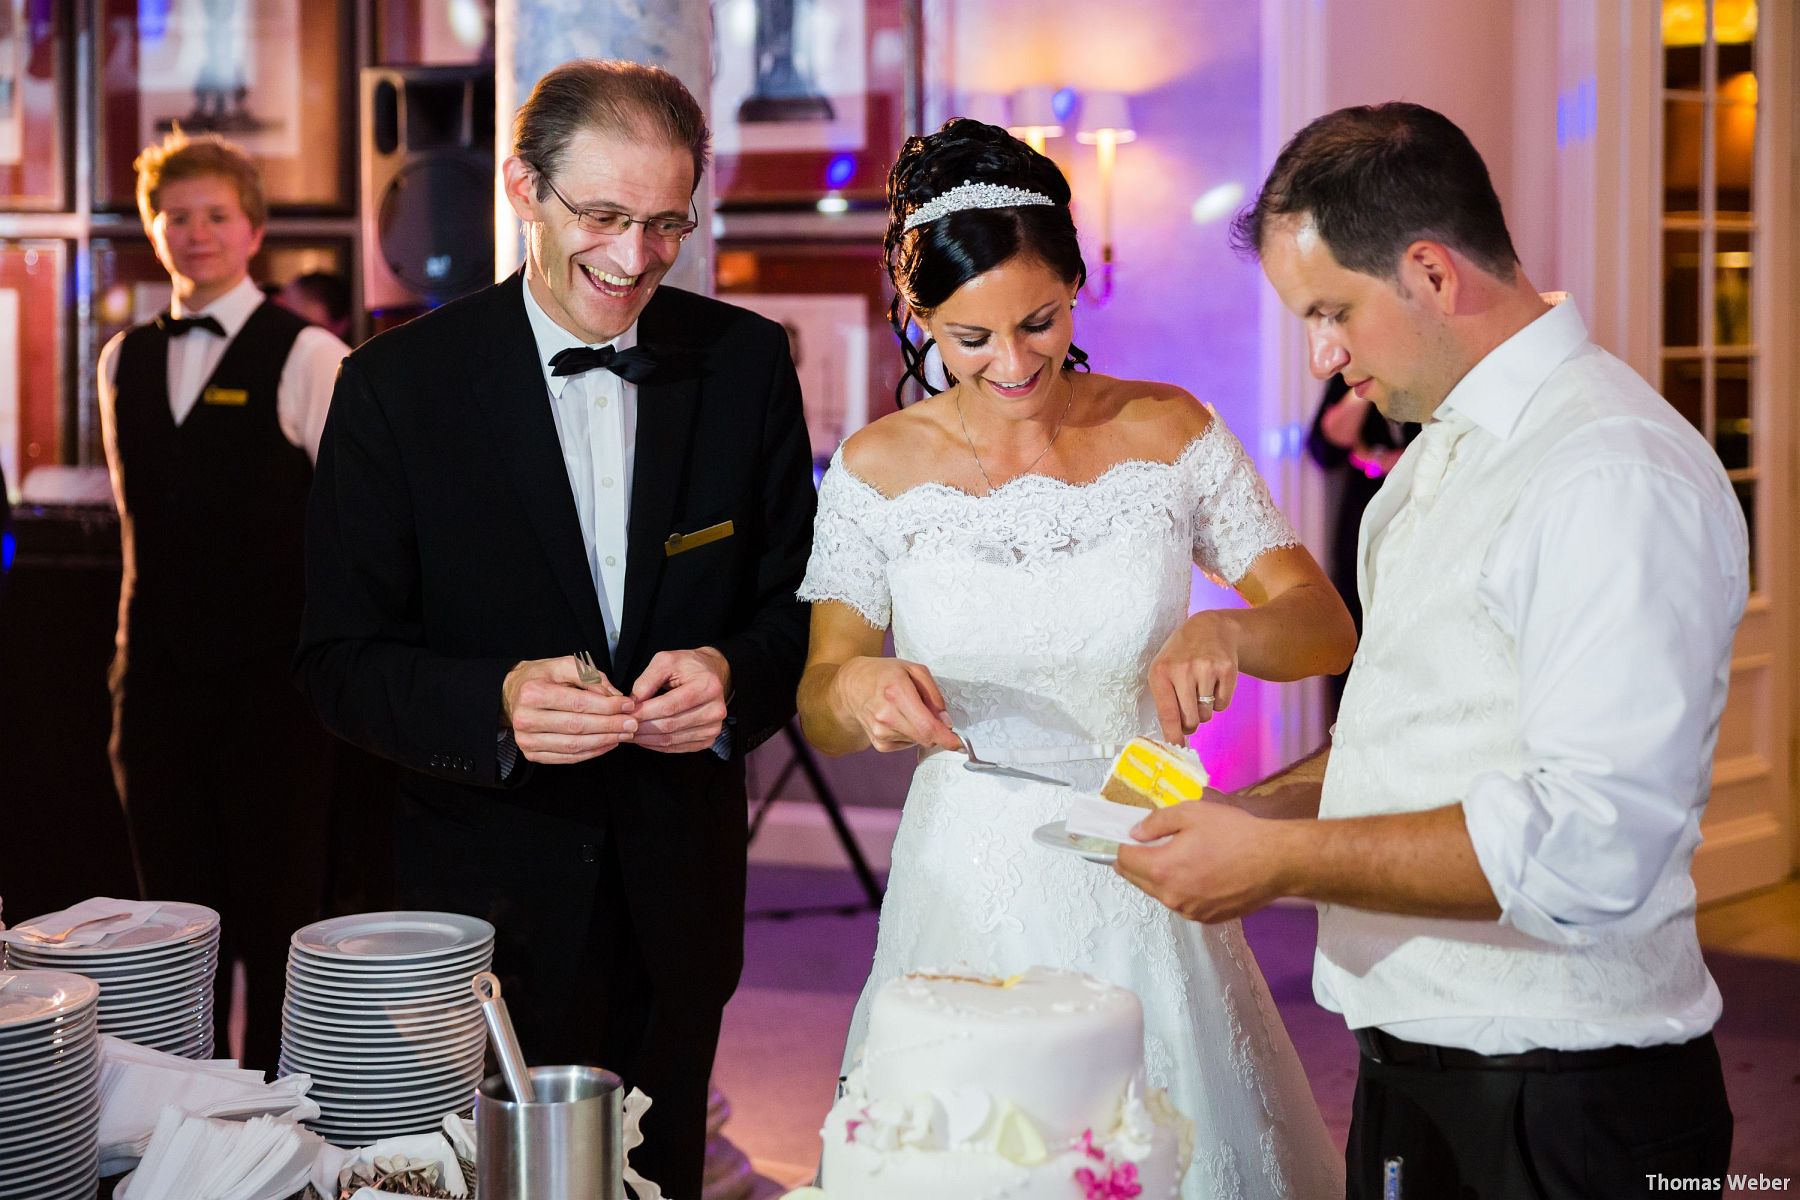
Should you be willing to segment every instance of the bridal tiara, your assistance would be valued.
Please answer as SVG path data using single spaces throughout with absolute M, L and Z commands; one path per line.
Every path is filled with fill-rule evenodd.
M 991 183 L 976 183 L 966 180 L 962 184 L 938 195 L 909 214 L 903 224 L 903 233 L 953 213 L 966 210 L 1055 205 L 1054 201 L 1047 195 L 1011 186 Z

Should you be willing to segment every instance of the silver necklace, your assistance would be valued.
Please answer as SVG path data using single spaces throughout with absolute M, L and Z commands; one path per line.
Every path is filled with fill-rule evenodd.
M 1074 387 L 1073 380 L 1068 380 L 1068 398 L 1049 439 L 1044 448 L 1025 468 L 1015 474 L 1014 478 L 1029 474 L 1047 454 L 1056 441 L 1072 407 Z M 989 492 L 996 490 L 980 458 L 967 426 L 959 388 L 957 395 L 957 409 L 961 428 L 973 459 Z

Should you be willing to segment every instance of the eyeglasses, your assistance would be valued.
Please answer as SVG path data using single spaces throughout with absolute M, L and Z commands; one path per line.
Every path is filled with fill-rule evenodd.
M 601 208 L 577 208 L 566 199 L 544 173 L 538 171 L 538 177 L 574 217 L 578 226 L 589 233 L 606 236 L 617 236 L 625 234 L 633 224 L 643 225 L 647 234 L 665 242 L 682 242 L 698 227 L 697 208 L 690 197 L 690 206 L 695 218 L 688 220 L 663 216 L 639 219 L 620 211 Z

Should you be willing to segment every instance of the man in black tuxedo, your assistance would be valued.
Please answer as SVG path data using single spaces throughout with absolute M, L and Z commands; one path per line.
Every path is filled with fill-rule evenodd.
M 676 1197 L 700 1196 L 708 1087 L 722 1010 L 741 972 L 746 836 L 743 757 L 790 718 L 806 647 L 807 607 L 794 599 L 810 549 L 814 497 L 798 383 L 781 326 L 726 304 L 659 285 L 696 221 L 690 201 L 706 160 L 708 135 L 698 105 L 672 74 L 626 62 L 573 61 L 544 76 L 518 114 L 503 189 L 528 234 L 524 269 L 503 282 L 371 340 L 344 361 L 322 450 L 307 528 L 308 602 L 296 671 L 332 730 L 405 766 L 395 838 L 401 903 L 486 916 L 499 929 L 498 967 L 530 1061 L 604 1065 L 654 1100 L 634 1165 Z M 575 652 L 589 652 L 600 673 L 583 683 Z

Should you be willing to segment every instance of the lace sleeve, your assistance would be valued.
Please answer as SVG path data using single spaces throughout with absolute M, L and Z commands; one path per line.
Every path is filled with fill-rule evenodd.
M 1199 481 L 1193 523 L 1193 561 L 1213 579 L 1234 585 L 1242 579 L 1257 558 L 1268 550 L 1299 544 L 1299 538 L 1272 499 L 1271 493 L 1241 444 L 1215 411 L 1211 425 L 1195 446 Z
M 873 627 L 884 630 L 890 622 L 890 596 L 886 573 L 886 558 L 867 528 L 882 498 L 843 466 L 840 451 L 833 459 L 821 484 L 811 557 L 797 596 L 804 601 L 836 600 L 853 608 Z

